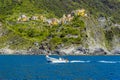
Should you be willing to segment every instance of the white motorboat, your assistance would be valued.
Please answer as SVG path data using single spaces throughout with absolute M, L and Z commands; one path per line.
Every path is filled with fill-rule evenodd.
M 46 54 L 46 58 L 48 62 L 55 63 L 67 63 L 70 62 L 66 59 L 60 58 L 59 59 L 50 57 L 47 55 Z

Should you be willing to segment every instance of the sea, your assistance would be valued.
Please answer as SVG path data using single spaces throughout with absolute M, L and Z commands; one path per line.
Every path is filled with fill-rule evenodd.
M 0 55 L 0 80 L 120 80 L 120 56 L 63 56 L 51 55 L 51 57 L 57 58 L 61 57 L 66 58 L 71 61 L 68 63 L 48 63 L 46 60 L 45 55 Z

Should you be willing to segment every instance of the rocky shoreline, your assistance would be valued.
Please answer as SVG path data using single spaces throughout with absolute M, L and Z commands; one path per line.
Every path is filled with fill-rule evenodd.
M 54 51 L 42 49 L 31 49 L 33 48 L 26 50 L 12 50 L 8 48 L 4 48 L 0 49 L 0 54 L 3 55 L 42 55 L 43 53 L 43 55 L 47 54 L 52 55 L 54 54 L 59 55 L 120 55 L 120 49 L 118 49 L 120 48 L 109 51 L 107 51 L 101 48 L 89 49 L 87 49 L 83 47 L 75 47 L 77 48 L 73 47 L 68 47 L 70 48 L 62 48 L 54 50 Z

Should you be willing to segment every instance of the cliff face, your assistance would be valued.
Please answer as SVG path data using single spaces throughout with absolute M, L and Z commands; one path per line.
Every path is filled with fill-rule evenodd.
M 87 41 L 83 41 L 88 45 L 89 49 L 101 48 L 108 52 L 111 52 L 111 50 L 118 49 L 120 49 L 120 35 L 118 34 L 120 34 L 119 30 L 120 32 L 120 26 L 115 24 L 111 22 L 110 18 L 101 17 L 96 20 L 88 20 L 86 23 L 86 29 L 87 37 L 88 35 Z
M 84 54 L 87 53 L 92 54 L 100 52 L 100 53 L 104 54 L 109 53 L 107 54 L 116 53 L 120 53 L 120 20 L 119 15 L 120 17 L 119 11 L 120 13 L 120 1 L 118 0 L 115 1 L 111 0 L 88 0 L 90 1 L 82 0 L 4 0 L 0 0 L 0 44 L 1 52 L 7 49 L 18 50 L 30 50 L 30 52 L 33 48 L 33 52 L 38 49 L 43 50 L 52 50 L 50 51 L 65 49 L 65 48 L 70 46 L 75 47 L 68 53 L 73 53 L 73 52 L 80 51 L 84 53 Z M 82 53 L 78 52 L 78 55 Z

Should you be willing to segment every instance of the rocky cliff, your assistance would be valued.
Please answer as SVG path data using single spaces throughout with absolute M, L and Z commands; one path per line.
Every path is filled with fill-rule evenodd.
M 4 0 L 0 0 L 0 46 L 0 50 L 1 54 L 33 54 L 45 54 L 49 52 L 59 54 L 83 55 L 93 55 L 120 54 L 120 17 L 119 19 L 120 13 L 119 15 L 120 1 L 118 0 L 115 1 L 111 0 L 88 0 L 90 1 L 82 0 Z

